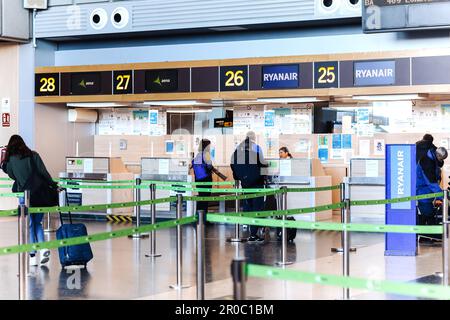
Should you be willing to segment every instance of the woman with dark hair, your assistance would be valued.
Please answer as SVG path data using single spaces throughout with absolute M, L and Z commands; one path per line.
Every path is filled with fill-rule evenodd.
M 287 147 L 281 147 L 279 150 L 279 157 L 282 159 L 291 159 L 293 158 L 289 151 Z
M 214 173 L 224 180 L 227 178 L 227 177 L 220 173 L 217 169 L 213 167 L 212 162 L 211 155 L 210 151 L 211 141 L 207 139 L 202 139 L 199 145 L 199 152 L 192 161 L 192 167 L 194 172 L 195 178 L 195 182 L 213 182 L 212 173 Z M 205 213 L 205 217 L 208 210 L 208 201 L 202 202 L 197 202 L 197 210 L 203 210 Z M 207 197 L 211 196 L 211 192 L 200 192 L 197 194 L 201 197 Z M 198 186 L 201 188 L 211 188 L 211 185 L 205 185 L 203 186 Z
M 7 146 L 5 156 L 1 165 L 2 170 L 14 181 L 12 192 L 21 192 L 32 189 L 31 183 L 40 187 L 44 184 L 38 184 L 37 177 L 47 185 L 51 185 L 56 191 L 57 185 L 52 179 L 38 153 L 31 150 L 27 147 L 23 139 L 18 135 L 11 136 Z M 30 239 L 31 243 L 43 242 L 45 241 L 42 223 L 44 213 L 34 213 L 29 216 L 30 226 Z M 49 262 L 50 252 L 47 248 L 40 250 L 40 263 L 43 264 Z M 38 258 L 35 251 L 30 253 L 30 266 L 38 266 Z M 22 197 L 19 201 L 23 204 L 24 199 Z M 33 197 L 30 203 L 33 207 Z M 58 204 L 50 203 L 48 205 L 56 205 Z M 35 201 L 42 201 L 42 199 L 38 199 Z

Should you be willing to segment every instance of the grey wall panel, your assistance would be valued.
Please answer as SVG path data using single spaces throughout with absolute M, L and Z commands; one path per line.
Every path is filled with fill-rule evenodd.
M 250 0 L 246 1 L 238 0 L 175 0 L 169 1 L 155 0 L 112 1 L 106 0 L 53 0 L 49 10 L 39 12 L 37 16 L 36 29 L 38 38 L 64 37 L 131 32 L 162 31 L 201 28 L 218 28 L 222 27 L 302 22 L 317 20 L 336 19 L 350 16 L 355 17 L 361 16 L 359 10 L 346 10 L 346 1 L 342 1 L 342 10 L 328 12 L 322 8 L 318 8 L 315 0 Z M 113 26 L 111 17 L 114 10 L 119 7 L 125 7 L 129 13 L 129 21 L 124 28 L 117 28 Z M 97 8 L 102 8 L 107 12 L 108 20 L 104 27 L 97 29 L 90 27 L 90 21 L 91 13 Z M 76 19 L 82 27 L 69 29 L 68 25 Z
M 30 16 L 29 11 L 23 8 L 23 1 L 0 0 L 0 38 L 8 40 L 9 39 L 13 40 L 26 41 L 30 38 Z

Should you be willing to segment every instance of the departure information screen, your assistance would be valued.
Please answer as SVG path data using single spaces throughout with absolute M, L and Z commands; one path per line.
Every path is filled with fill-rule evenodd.
M 362 17 L 363 25 L 363 32 L 370 33 L 396 31 L 409 30 L 432 29 L 450 29 L 450 0 L 364 0 Z

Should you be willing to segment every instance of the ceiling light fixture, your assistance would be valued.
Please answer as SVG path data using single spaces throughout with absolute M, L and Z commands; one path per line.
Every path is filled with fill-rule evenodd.
M 209 104 L 199 102 L 195 100 L 173 100 L 171 101 L 147 101 L 143 103 L 144 105 L 161 106 L 183 106 L 202 105 L 207 105 Z
M 291 98 L 265 98 L 257 99 L 257 102 L 274 103 L 299 103 L 314 102 L 325 101 L 320 99 L 316 97 L 293 97 Z
M 426 97 L 422 95 L 418 94 L 394 94 L 390 95 L 355 95 L 351 98 L 354 100 L 378 101 L 389 101 L 408 100 L 416 100 L 425 99 Z
M 124 103 L 104 102 L 100 103 L 67 103 L 67 107 L 89 108 L 103 108 L 122 107 L 126 107 L 130 106 L 130 104 Z

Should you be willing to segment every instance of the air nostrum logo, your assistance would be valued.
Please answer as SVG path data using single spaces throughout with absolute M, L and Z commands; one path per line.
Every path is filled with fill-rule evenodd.
M 153 79 L 153 83 L 157 84 L 162 87 L 164 83 L 165 84 L 169 84 L 171 83 L 171 79 L 170 78 L 166 78 L 160 79 L 160 76 L 158 76 L 154 81 Z
M 87 88 L 87 86 L 92 86 L 94 85 L 94 81 L 86 81 L 83 79 L 78 85 L 84 88 Z

